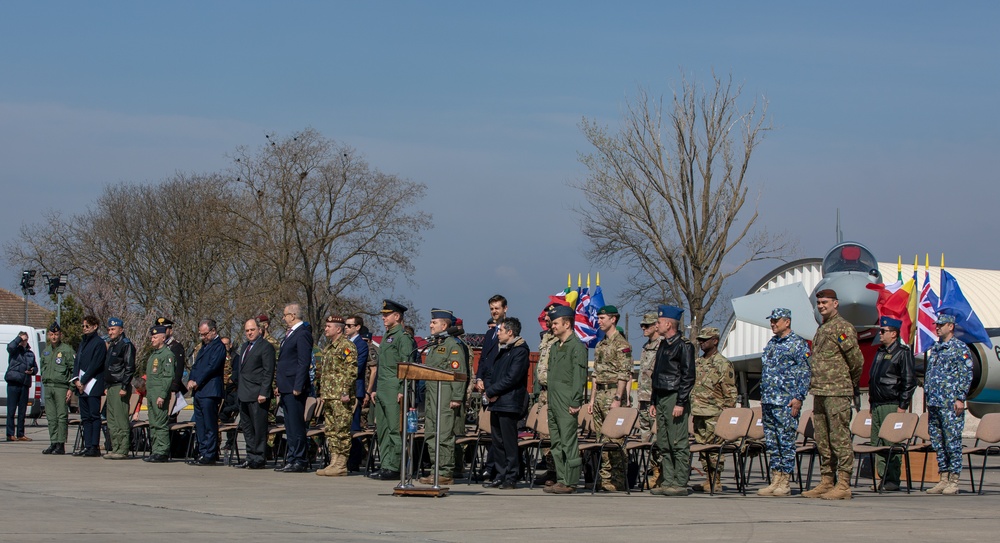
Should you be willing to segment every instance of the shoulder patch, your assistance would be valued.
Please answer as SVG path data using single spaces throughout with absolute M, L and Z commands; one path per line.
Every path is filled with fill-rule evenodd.
M 460 365 L 458 361 L 452 361 L 451 363 L 451 367 L 456 370 L 459 369 Z
M 631 354 L 631 352 L 632 352 L 630 347 L 625 347 L 620 349 L 620 351 L 624 354 Z
M 349 356 L 351 353 L 352 352 L 350 348 L 344 348 L 343 351 L 343 355 L 345 356 Z
M 386 343 L 389 344 L 391 344 L 392 343 L 394 338 L 390 337 L 386 339 Z
M 439 354 L 446 354 L 447 352 L 447 347 L 443 346 L 441 346 L 436 349 L 436 353 Z
M 842 342 L 846 340 L 847 338 L 847 334 L 843 333 L 841 333 L 837 338 L 838 342 Z

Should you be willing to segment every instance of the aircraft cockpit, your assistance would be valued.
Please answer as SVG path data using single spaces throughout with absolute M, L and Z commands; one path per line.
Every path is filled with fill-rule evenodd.
M 822 271 L 824 277 L 831 273 L 852 272 L 861 272 L 874 276 L 875 282 L 881 282 L 881 276 L 878 270 L 878 263 L 871 252 L 865 247 L 859 244 L 851 242 L 845 242 L 834 247 L 823 260 Z

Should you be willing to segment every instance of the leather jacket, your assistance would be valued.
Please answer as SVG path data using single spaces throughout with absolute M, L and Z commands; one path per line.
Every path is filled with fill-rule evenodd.
M 135 356 L 136 350 L 134 345 L 124 334 L 109 344 L 105 361 L 105 371 L 104 375 L 106 388 L 120 384 L 127 391 L 131 391 L 132 378 L 135 372 Z
M 896 404 L 901 408 L 905 409 L 909 407 L 916 384 L 913 355 L 910 349 L 897 342 L 888 347 L 880 346 L 871 365 L 869 377 L 869 396 L 871 405 L 888 404 Z
M 657 396 L 674 392 L 678 394 L 677 405 L 682 406 L 688 405 L 695 378 L 695 349 L 692 343 L 679 334 L 670 339 L 664 338 L 658 347 L 652 375 L 653 401 L 655 402 Z

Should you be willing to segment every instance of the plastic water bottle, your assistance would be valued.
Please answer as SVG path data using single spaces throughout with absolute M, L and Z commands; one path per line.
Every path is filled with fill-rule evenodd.
M 418 421 L 417 410 L 414 408 L 409 408 L 406 418 L 406 427 L 407 433 L 416 433 L 418 430 Z

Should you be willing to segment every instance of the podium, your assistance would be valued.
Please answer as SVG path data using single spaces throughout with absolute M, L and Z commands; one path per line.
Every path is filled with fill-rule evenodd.
M 408 398 L 408 382 L 414 380 L 433 381 L 437 383 L 438 400 L 435 418 L 434 483 L 431 487 L 418 487 L 413 484 L 413 471 L 407 465 L 412 455 L 412 451 L 408 451 L 408 434 L 405 422 L 401 425 L 402 431 L 402 444 L 401 457 L 403 461 L 403 467 L 400 471 L 400 483 L 393 489 L 393 496 L 423 496 L 444 497 L 450 488 L 438 486 L 439 476 L 440 418 L 442 401 L 441 396 L 441 382 L 447 382 L 458 381 L 465 382 L 467 378 L 465 374 L 432 368 L 421 364 L 399 363 L 397 369 L 397 377 L 403 380 L 403 402 L 401 414 L 405 415 L 409 411 Z

